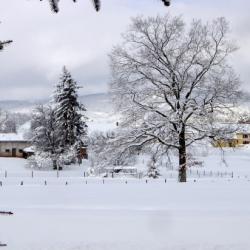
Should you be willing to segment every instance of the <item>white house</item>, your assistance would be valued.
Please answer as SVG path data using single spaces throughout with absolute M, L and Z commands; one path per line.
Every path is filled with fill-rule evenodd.
M 31 141 L 23 138 L 23 136 L 19 134 L 11 133 L 8 133 L 4 134 L 0 134 L 0 157 L 16 157 L 25 158 L 27 157 L 27 153 L 23 150 L 26 148 L 30 147 L 31 145 Z

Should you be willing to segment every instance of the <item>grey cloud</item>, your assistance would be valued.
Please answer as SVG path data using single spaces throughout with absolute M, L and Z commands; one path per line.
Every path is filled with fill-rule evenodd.
M 42 2 L 35 0 L 30 1 L 10 0 L 1 0 L 0 16 L 1 20 L 0 31 L 1 39 L 11 38 L 15 43 L 0 55 L 0 99 L 34 99 L 45 98 L 51 94 L 54 84 L 57 80 L 63 65 L 68 67 L 77 81 L 85 87 L 81 90 L 81 94 L 86 94 L 106 91 L 109 78 L 108 54 L 113 46 L 120 41 L 120 34 L 125 31 L 131 17 L 142 14 L 147 15 L 165 14 L 168 10 L 163 7 L 160 1 L 154 0 L 113 0 L 103 1 L 101 12 L 97 13 L 93 10 L 90 1 L 83 0 L 74 5 L 70 1 L 62 0 L 60 6 L 60 13 L 56 15 L 50 12 L 47 1 Z M 207 20 L 219 16 L 224 16 L 229 20 L 232 30 L 232 36 L 238 43 L 241 48 L 233 58 L 234 64 L 244 83 L 244 87 L 250 90 L 250 86 L 247 85 L 250 46 L 250 32 L 248 26 L 250 19 L 247 11 L 250 7 L 249 1 L 222 0 L 218 1 L 196 0 L 175 0 L 169 10 L 173 14 L 181 14 L 185 20 L 189 21 L 193 18 L 200 18 Z

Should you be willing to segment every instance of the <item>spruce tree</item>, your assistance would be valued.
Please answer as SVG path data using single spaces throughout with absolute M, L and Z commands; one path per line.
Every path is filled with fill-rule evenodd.
M 79 150 L 84 144 L 84 140 L 87 134 L 86 116 L 82 113 L 86 112 L 86 108 L 78 100 L 78 94 L 77 92 L 79 88 L 76 81 L 72 77 L 69 71 L 63 66 L 63 72 L 61 76 L 55 92 L 54 98 L 55 104 L 55 114 L 57 126 L 58 134 L 59 145 L 61 149 L 61 152 L 65 152 L 73 148 L 74 149 L 79 152 Z
M 150 161 L 148 163 L 148 170 L 147 175 L 149 178 L 153 178 L 155 179 L 160 177 L 160 174 L 158 168 L 157 159 L 156 154 L 153 154 L 151 157 Z

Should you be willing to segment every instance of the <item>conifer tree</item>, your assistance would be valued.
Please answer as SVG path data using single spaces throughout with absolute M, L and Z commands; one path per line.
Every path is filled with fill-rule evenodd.
M 82 112 L 86 112 L 86 108 L 78 100 L 78 96 L 77 92 L 79 88 L 76 81 L 72 77 L 69 71 L 63 66 L 63 72 L 60 78 L 60 81 L 56 87 L 54 98 L 55 104 L 55 115 L 57 124 L 59 145 L 61 147 L 61 151 L 64 152 L 73 148 L 77 150 L 84 145 L 84 139 L 86 138 L 87 132 L 86 117 Z
M 158 164 L 156 154 L 153 154 L 151 157 L 150 161 L 148 163 L 148 170 L 147 175 L 150 179 L 151 178 L 155 179 L 160 177 L 160 174 L 158 168 Z

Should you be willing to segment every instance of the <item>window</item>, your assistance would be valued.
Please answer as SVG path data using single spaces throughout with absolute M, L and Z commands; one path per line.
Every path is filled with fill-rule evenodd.
M 5 152 L 8 153 L 10 152 L 10 149 L 6 149 Z
M 249 144 L 249 141 L 243 141 L 243 144 Z
M 21 149 L 19 149 L 19 153 L 23 153 L 23 150 Z
M 248 135 L 247 134 L 243 134 L 243 138 L 248 138 Z

